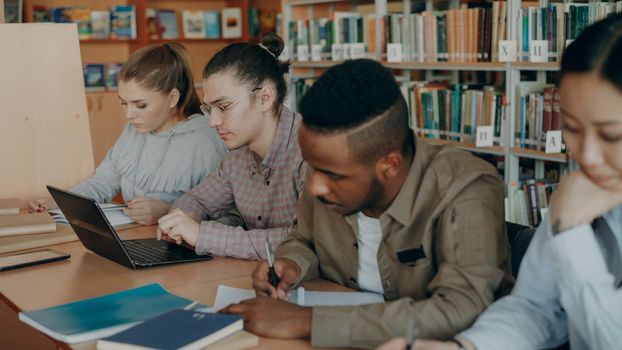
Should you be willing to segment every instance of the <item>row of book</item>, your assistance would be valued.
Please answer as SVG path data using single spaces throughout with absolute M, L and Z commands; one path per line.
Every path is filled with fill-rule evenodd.
M 288 33 L 289 41 L 288 46 L 293 49 L 293 57 L 300 61 L 314 60 L 315 61 L 332 59 L 337 60 L 352 58 L 348 51 L 344 52 L 344 47 L 351 44 L 361 44 L 363 54 L 374 49 L 374 37 L 372 31 L 375 22 L 374 15 L 361 15 L 355 12 L 349 12 L 335 11 L 332 19 L 324 18 L 292 21 L 288 23 Z
M 562 121 L 560 107 L 560 98 L 558 89 L 553 86 L 546 86 L 536 83 L 521 83 L 516 86 L 517 101 L 515 123 L 515 145 L 522 148 L 538 150 L 545 150 L 547 132 L 562 129 Z
M 380 18 L 380 50 L 386 57 L 391 50 L 390 46 L 398 45 L 400 53 L 398 61 L 434 62 L 439 61 L 462 62 L 488 61 L 496 60 L 500 41 L 507 38 L 507 3 L 503 1 L 493 1 L 492 3 L 476 4 L 480 7 L 454 9 L 445 11 L 427 11 L 411 14 L 391 13 Z M 355 12 L 343 12 L 335 11 L 332 19 L 324 18 L 292 21 L 288 25 L 290 44 L 298 60 L 321 60 L 329 59 L 338 60 L 350 58 L 348 54 L 348 44 L 363 44 L 364 52 L 376 52 L 376 19 L 374 14 L 362 15 Z M 321 54 L 307 54 L 316 51 Z M 343 55 L 336 55 L 343 51 Z
M 390 14 L 384 17 L 383 27 L 384 31 L 381 36 L 381 48 L 383 53 L 389 53 L 389 44 L 399 45 L 402 54 L 395 60 L 400 61 L 429 62 L 461 62 L 496 61 L 499 41 L 505 40 L 507 33 L 507 3 L 503 1 L 495 1 L 490 4 L 477 5 L 491 7 L 480 7 L 453 9 L 445 11 L 429 11 L 413 14 Z
M 481 84 L 453 84 L 411 81 L 401 83 L 401 89 L 409 107 L 411 128 L 419 135 L 427 138 L 448 140 L 476 144 L 476 128 L 483 126 L 492 126 L 493 145 L 503 145 L 502 129 L 504 131 L 506 98 L 504 93 L 498 91 L 495 87 Z
M 106 91 L 104 90 L 115 91 L 118 87 L 118 81 L 119 75 L 122 65 L 121 63 L 111 63 L 107 64 L 83 64 L 83 74 L 85 87 L 86 91 Z
M 520 183 L 512 183 L 509 195 L 505 200 L 506 216 L 506 221 L 512 222 L 526 226 L 537 227 L 541 222 L 549 207 L 550 197 L 556 190 L 559 184 L 555 181 L 549 180 L 535 180 L 531 179 Z M 514 210 L 511 213 L 508 209 L 509 200 L 513 201 Z
M 183 33 L 184 38 L 196 39 L 205 38 L 215 39 L 222 38 L 242 38 L 242 8 L 234 7 L 232 8 L 225 8 L 220 11 L 216 10 L 183 10 L 181 14 Z M 148 8 L 146 12 L 148 35 L 149 39 L 176 39 L 180 38 L 176 11 L 172 9 L 158 9 Z
M 545 7 L 530 7 L 522 8 L 518 22 L 518 46 L 520 50 L 520 60 L 529 60 L 530 45 L 533 41 L 542 40 L 547 42 L 547 61 L 560 61 L 564 48 L 568 42 L 573 40 L 586 28 L 591 24 L 616 12 L 622 12 L 622 1 L 614 2 L 564 3 L 550 3 Z
M 122 6 L 112 6 L 109 11 L 94 10 L 81 6 L 53 7 L 49 9 L 41 5 L 33 5 L 33 17 L 36 22 L 77 23 L 80 40 L 95 39 L 136 39 L 137 35 L 136 22 L 136 7 L 132 5 Z M 242 9 L 238 7 L 231 7 L 220 10 L 182 10 L 181 15 L 183 37 L 193 39 L 233 39 L 242 37 Z M 147 34 L 150 39 L 180 39 L 180 32 L 178 22 L 178 13 L 173 9 L 162 9 L 146 8 Z M 262 32 L 276 32 L 278 14 L 272 10 L 261 10 L 257 8 L 249 8 L 249 30 L 252 36 L 257 36 Z
M 79 6 L 59 7 L 53 7 L 49 9 L 41 5 L 33 5 L 33 22 L 77 23 L 78 32 L 80 39 L 134 39 L 137 37 L 136 20 L 136 8 L 132 5 L 124 5 L 112 6 L 109 11 L 92 10 L 86 7 Z

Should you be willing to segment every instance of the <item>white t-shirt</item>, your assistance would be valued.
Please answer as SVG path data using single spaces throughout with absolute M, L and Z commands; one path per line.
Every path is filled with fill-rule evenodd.
M 384 293 L 377 260 L 377 253 L 382 238 L 382 234 L 380 220 L 366 216 L 360 211 L 357 216 L 358 226 L 359 229 L 357 238 L 358 242 L 358 282 L 361 289 L 381 294 Z

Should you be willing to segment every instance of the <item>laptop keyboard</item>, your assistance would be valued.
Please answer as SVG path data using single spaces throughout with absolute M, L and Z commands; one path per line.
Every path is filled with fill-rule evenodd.
M 137 263 L 164 262 L 185 260 L 188 258 L 184 254 L 173 252 L 164 248 L 153 247 L 148 245 L 142 244 L 138 241 L 124 241 L 123 244 L 129 254 Z

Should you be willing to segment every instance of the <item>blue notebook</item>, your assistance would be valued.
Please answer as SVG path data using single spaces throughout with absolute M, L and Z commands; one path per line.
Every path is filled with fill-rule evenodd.
M 174 309 L 182 308 L 190 304 L 190 300 L 171 294 L 158 284 L 151 284 L 141 287 L 85 300 L 34 311 L 19 313 L 19 319 L 40 331 L 55 339 L 68 343 L 73 343 L 93 340 L 112 335 L 122 331 L 138 323 L 162 314 Z
M 144 322 L 113 336 L 97 341 L 97 350 L 144 349 L 173 349 L 188 350 L 201 349 L 226 337 L 241 330 L 243 326 L 242 317 L 235 315 L 206 313 L 202 312 L 177 309 Z

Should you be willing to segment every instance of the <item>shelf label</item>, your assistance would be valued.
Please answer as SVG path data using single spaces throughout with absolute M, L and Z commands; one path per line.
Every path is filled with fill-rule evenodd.
M 354 43 L 349 46 L 351 47 L 350 54 L 351 59 L 356 59 L 365 58 L 365 43 Z
M 343 46 L 340 44 L 332 44 L 331 47 L 331 56 L 333 61 L 340 61 L 344 59 L 343 56 Z
M 512 40 L 499 40 L 499 47 L 498 58 L 499 62 L 512 62 L 517 61 L 517 42 Z
M 388 44 L 387 45 L 387 61 L 390 62 L 401 62 L 403 61 L 403 57 L 402 44 L 396 43 L 390 43 Z
M 298 61 L 309 61 L 309 47 L 306 45 L 298 45 L 297 48 L 297 57 Z
M 311 61 L 321 61 L 322 59 L 322 55 L 323 45 L 319 44 L 313 44 L 311 48 Z
M 549 154 L 550 153 L 561 153 L 562 143 L 562 135 L 561 130 L 551 130 L 546 133 L 546 140 L 545 153 Z
M 548 40 L 533 40 L 530 42 L 529 61 L 532 62 L 548 62 Z
M 478 126 L 476 132 L 476 147 L 488 147 L 493 146 L 493 141 L 494 133 L 493 126 Z

